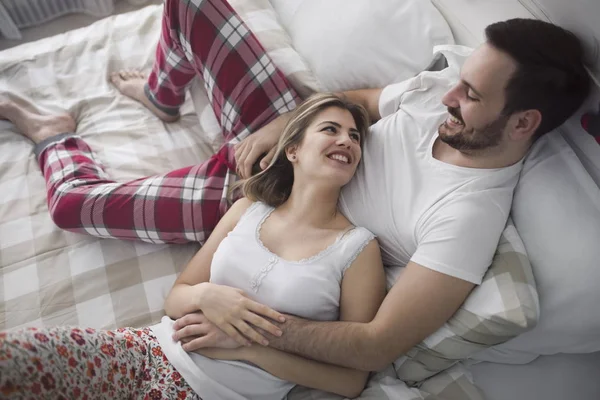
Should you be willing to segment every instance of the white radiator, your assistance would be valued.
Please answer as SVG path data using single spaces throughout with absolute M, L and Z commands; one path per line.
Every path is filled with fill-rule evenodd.
M 114 9 L 114 2 L 119 0 L 0 0 L 0 34 L 5 37 L 11 39 L 21 39 L 19 28 L 25 28 L 35 26 L 55 18 L 72 13 L 83 13 L 98 18 L 106 17 L 112 13 Z M 136 6 L 146 2 L 146 0 L 126 0 Z

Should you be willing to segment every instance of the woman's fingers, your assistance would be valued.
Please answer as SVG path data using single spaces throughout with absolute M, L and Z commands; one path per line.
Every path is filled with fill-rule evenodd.
M 257 159 L 261 156 L 262 152 L 255 144 L 254 146 L 247 146 L 251 148 L 243 157 L 241 166 L 241 170 L 244 178 L 248 178 L 252 176 L 252 168 Z
M 250 341 L 243 336 L 233 325 L 228 324 L 227 326 L 221 327 L 219 328 L 222 330 L 233 339 L 238 343 L 243 346 L 249 346 L 251 345 Z
M 276 152 L 277 148 L 278 147 L 273 147 L 262 159 L 260 163 L 260 166 L 262 170 L 266 169 L 268 167 L 272 160 Z
M 236 159 L 236 164 L 239 165 L 241 161 L 242 157 L 245 152 L 247 145 L 246 141 L 245 140 L 235 145 L 234 150 L 235 150 L 234 155 L 235 161 Z
M 247 322 L 269 333 L 274 336 L 282 336 L 282 331 L 278 327 L 267 320 L 251 312 L 248 312 L 244 319 Z
M 265 305 L 249 299 L 246 299 L 246 306 L 247 310 L 251 311 L 255 314 L 258 314 L 279 322 L 285 322 L 285 316 L 282 314 Z
M 251 176 L 246 173 L 246 167 L 245 169 L 246 161 L 253 146 L 248 143 L 244 143 L 243 147 L 240 147 L 239 158 L 236 151 L 236 163 L 238 172 L 243 179 L 249 178 Z
M 248 338 L 255 342 L 265 346 L 268 346 L 269 343 L 267 339 L 251 327 L 244 321 L 239 321 L 236 325 L 237 330 L 244 334 Z

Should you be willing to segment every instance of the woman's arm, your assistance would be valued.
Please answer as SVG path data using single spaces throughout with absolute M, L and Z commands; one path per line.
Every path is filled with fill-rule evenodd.
M 165 301 L 164 308 L 167 315 L 173 319 L 178 319 L 189 313 L 195 312 L 201 309 L 199 299 L 203 289 L 207 286 L 202 283 L 208 283 L 210 278 L 210 271 L 213 255 L 221 242 L 236 225 L 243 214 L 252 203 L 249 199 L 243 198 L 232 205 L 230 209 L 219 222 L 205 243 L 189 262 L 181 274 L 179 275 Z
M 230 358 L 241 357 L 257 365 L 268 372 L 280 378 L 301 385 L 342 395 L 350 398 L 357 397 L 363 391 L 369 373 L 323 363 L 287 353 L 271 348 L 253 346 L 252 348 L 220 352 L 221 356 Z M 343 278 L 340 303 L 340 319 L 345 321 L 368 322 L 373 319 L 385 295 L 385 277 L 379 247 L 376 240 L 372 240 L 347 270 Z M 204 355 L 220 358 L 217 352 L 199 352 Z
M 261 328 L 274 335 L 281 335 L 281 330 L 264 317 L 283 322 L 284 316 L 268 307 L 249 299 L 242 290 L 226 286 L 209 283 L 211 263 L 215 252 L 222 241 L 234 228 L 244 213 L 253 202 L 244 198 L 236 202 L 220 221 L 206 242 L 188 264 L 176 281 L 165 301 L 164 309 L 167 315 L 173 319 L 178 319 L 201 310 L 207 318 L 241 345 L 250 345 L 248 339 L 267 345 L 265 337 L 258 333 L 252 326 Z M 181 338 L 190 336 L 193 326 L 185 326 L 174 334 Z

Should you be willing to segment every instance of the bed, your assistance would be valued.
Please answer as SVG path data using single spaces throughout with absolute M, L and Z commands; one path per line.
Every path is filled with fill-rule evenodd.
M 79 325 L 100 328 L 147 325 L 161 320 L 163 301 L 177 275 L 198 248 L 197 244 L 167 245 L 99 239 L 61 231 L 52 224 L 46 205 L 44 181 L 32 153 L 32 145 L 6 121 L 0 122 L 0 330 L 30 326 Z M 0 52 L 0 94 L 8 92 L 30 100 L 48 111 L 66 110 L 77 116 L 78 131 L 88 142 L 111 177 L 122 180 L 160 173 L 196 163 L 208 157 L 221 146 L 219 127 L 198 81 L 194 82 L 182 110 L 181 121 L 165 125 L 135 102 L 120 95 L 106 80 L 110 71 L 126 68 L 151 68 L 160 29 L 161 6 L 151 6 L 135 12 L 105 19 L 85 28 Z M 510 341 L 508 347 L 462 362 L 455 362 L 431 378 L 408 385 L 397 377 L 397 371 L 391 366 L 373 376 L 361 399 L 533 399 L 595 398 L 600 394 L 600 384 L 592 377 L 600 372 L 600 347 L 589 346 L 555 353 L 583 353 L 554 355 L 552 349 L 509 364 L 499 362 L 499 353 L 519 350 L 518 343 L 511 348 Z M 434 0 L 434 4 L 447 22 L 457 43 L 473 47 L 481 42 L 483 29 L 489 22 L 514 17 L 556 18 L 544 6 L 556 11 L 556 2 Z M 328 83 L 321 75 L 311 75 L 308 70 L 328 66 L 316 65 L 318 57 L 299 57 L 287 47 L 273 45 L 271 56 L 301 92 L 344 85 L 349 82 Z M 560 137 L 584 165 L 587 175 L 582 184 L 595 195 L 600 184 L 594 172 L 600 162 L 600 151 L 574 132 L 578 129 L 574 118 Z M 236 5 L 251 27 L 265 21 L 264 15 L 255 13 L 262 1 L 246 2 L 238 0 Z M 275 30 L 266 28 L 259 37 L 268 48 L 269 41 L 302 47 L 302 38 L 293 35 L 283 40 Z M 298 388 L 289 396 L 292 400 L 335 398 L 324 393 Z M 282 9 L 281 2 L 271 1 L 284 26 L 293 32 L 293 18 Z M 586 31 L 590 47 L 600 35 Z M 561 377 L 541 386 L 540 380 L 549 376 Z M 600 97 L 596 93 L 587 106 L 591 107 Z M 578 11 L 590 13 L 591 5 Z M 526 249 L 515 251 L 526 257 Z M 407 77 L 393 76 L 394 81 Z M 598 314 L 589 316 L 594 322 Z M 470 12 L 457 14 L 459 9 Z

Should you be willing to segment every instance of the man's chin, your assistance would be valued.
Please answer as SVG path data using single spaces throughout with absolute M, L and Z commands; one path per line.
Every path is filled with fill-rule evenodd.
M 440 139 L 444 142 L 453 142 L 455 139 L 452 138 L 460 137 L 463 131 L 462 129 L 458 129 L 454 130 L 449 128 L 444 124 L 443 124 L 439 127 L 438 132 Z
M 442 136 L 447 136 L 449 137 L 458 135 L 462 133 L 463 129 L 462 127 L 458 127 L 454 129 L 450 127 L 444 122 L 444 123 L 439 126 L 438 131 L 439 135 Z

